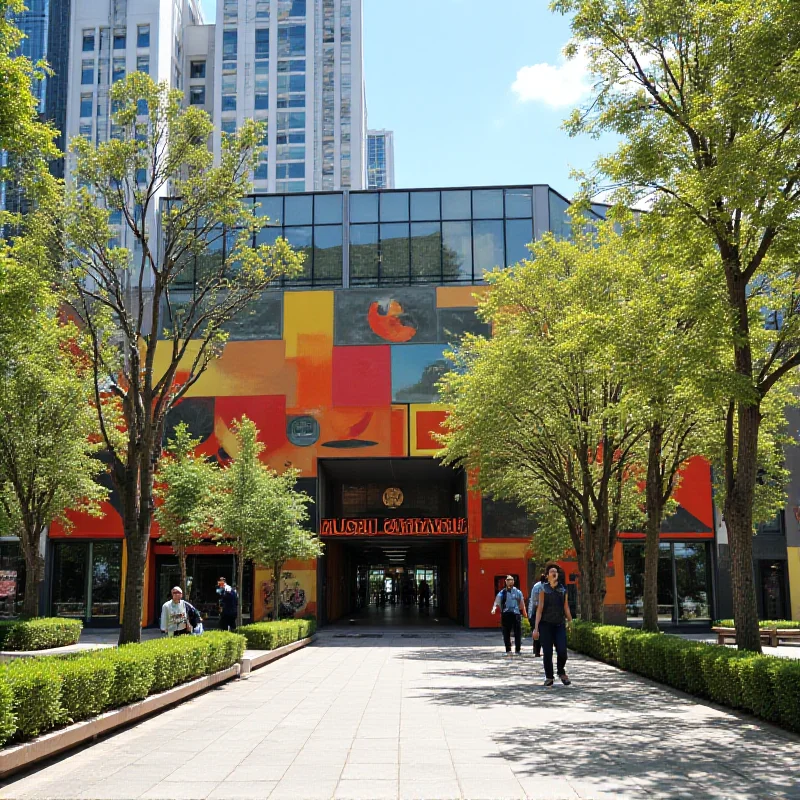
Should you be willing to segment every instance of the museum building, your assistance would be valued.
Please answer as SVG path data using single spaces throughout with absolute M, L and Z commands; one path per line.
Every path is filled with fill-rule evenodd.
M 223 460 L 235 452 L 231 422 L 245 414 L 259 427 L 265 458 L 277 471 L 291 465 L 302 470 L 298 487 L 313 497 L 312 523 L 324 542 L 324 555 L 314 562 L 289 563 L 279 588 L 282 616 L 315 614 L 322 625 L 365 618 L 375 623 L 423 614 L 473 628 L 496 625 L 489 612 L 494 594 L 506 574 L 514 574 L 526 595 L 535 577 L 528 553 L 533 524 L 520 509 L 469 489 L 464 471 L 440 465 L 435 437 L 445 416 L 435 385 L 447 365 L 442 353 L 466 332 L 489 333 L 474 313 L 486 270 L 512 264 L 527 256 L 526 244 L 548 232 L 568 236 L 567 200 L 546 185 L 496 187 L 335 192 L 253 196 L 259 213 L 270 219 L 253 244 L 268 243 L 281 235 L 306 256 L 303 274 L 265 292 L 249 314 L 232 324 L 226 349 L 170 414 L 168 434 L 182 421 L 202 440 L 201 453 Z M 112 490 L 101 517 L 75 516 L 75 528 L 68 536 L 55 525 L 48 536 L 45 613 L 81 618 L 88 626 L 118 624 L 127 562 L 117 498 Z M 697 459 L 687 466 L 677 495 L 678 511 L 664 522 L 659 569 L 659 615 L 664 623 L 709 622 L 716 613 L 715 525 L 709 464 Z M 621 622 L 641 616 L 644 554 L 642 534 L 622 534 L 608 568 L 607 619 Z M 217 614 L 215 587 L 219 575 L 235 576 L 233 554 L 211 543 L 191 547 L 188 566 L 193 602 L 212 618 Z M 179 574 L 177 558 L 154 524 L 147 568 L 143 624 L 153 624 Z M 263 620 L 271 613 L 273 588 L 270 571 L 248 563 L 240 592 L 246 619 Z M 577 564 L 565 561 L 562 565 L 574 601 Z

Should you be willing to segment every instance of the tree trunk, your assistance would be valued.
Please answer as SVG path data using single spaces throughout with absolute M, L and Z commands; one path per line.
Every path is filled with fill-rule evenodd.
M 44 575 L 44 560 L 39 553 L 39 543 L 41 531 L 38 535 L 30 537 L 29 541 L 36 542 L 30 554 L 25 553 L 26 575 L 22 614 L 23 618 L 34 618 L 39 616 L 39 597 L 41 585 Z
M 239 601 L 237 605 L 237 630 L 242 624 L 243 589 L 244 557 L 240 553 L 236 558 L 237 570 L 237 584 L 236 588 L 239 596 Z
M 606 589 L 606 569 L 605 558 L 599 559 L 590 552 L 592 548 L 585 548 L 579 560 L 580 572 L 581 570 L 579 587 L 581 602 L 581 619 L 593 622 L 603 622 L 604 600 Z
M 141 621 L 144 596 L 144 576 L 147 560 L 148 541 L 149 537 L 140 537 L 137 530 L 133 535 L 126 535 L 127 549 L 127 564 L 124 599 L 124 606 L 119 641 L 119 645 L 141 641 Z
M 280 580 L 282 573 L 283 562 L 276 562 L 273 566 L 273 579 L 274 583 L 273 600 L 274 605 L 273 612 L 273 618 L 276 622 L 279 620 L 280 606 Z
M 179 560 L 181 586 L 186 600 L 190 602 L 190 588 L 188 584 L 186 546 L 180 545 L 176 548 Z
M 643 631 L 658 632 L 658 595 L 657 588 L 660 530 L 663 513 L 663 492 L 661 466 L 661 454 L 664 430 L 659 423 L 653 423 L 650 430 L 646 483 L 646 527 L 643 622 Z
M 757 457 L 758 437 L 761 417 L 759 406 L 740 404 L 738 408 L 738 439 L 736 451 L 736 476 L 726 476 L 726 497 L 724 513 L 728 534 L 731 558 L 733 593 L 733 605 L 737 644 L 740 650 L 761 652 L 752 557 L 753 517 L 753 504 L 757 474 Z

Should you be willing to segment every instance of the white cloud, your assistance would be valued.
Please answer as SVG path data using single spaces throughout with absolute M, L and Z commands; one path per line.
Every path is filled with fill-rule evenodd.
M 580 52 L 574 59 L 567 60 L 562 57 L 557 65 L 542 63 L 522 67 L 517 73 L 516 78 L 511 87 L 520 102 L 540 102 L 553 107 L 573 106 L 590 91 L 588 64 L 587 57 Z

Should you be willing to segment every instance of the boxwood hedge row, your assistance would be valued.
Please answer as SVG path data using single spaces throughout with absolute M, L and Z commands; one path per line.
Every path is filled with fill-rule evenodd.
M 689 693 L 732 708 L 744 710 L 766 720 L 800 732 L 800 661 L 796 660 L 735 650 L 728 647 L 686 640 L 676 636 L 641 632 L 631 628 L 575 621 L 568 636 L 569 647 L 574 650 Z
M 758 624 L 760 628 L 764 628 L 769 629 L 774 628 L 787 630 L 800 628 L 800 621 L 796 620 L 760 620 Z M 726 619 L 714 622 L 714 627 L 735 627 L 734 619 Z
M 56 618 L 37 618 L 28 620 L 13 620 L 0 622 L 0 649 L 15 651 L 39 650 L 75 644 L 78 642 L 82 629 L 82 622 L 76 619 Z
M 311 636 L 316 631 L 316 623 L 314 619 L 308 618 L 304 619 L 292 619 L 273 622 L 261 622 L 240 627 L 237 631 L 247 638 L 247 648 L 258 650 L 272 650 L 292 643 Z
M 184 636 L 104 649 L 66 657 L 52 656 L 20 659 L 0 665 L 0 744 L 29 738 L 61 725 L 73 723 L 139 700 L 189 680 L 227 668 L 241 659 L 246 644 L 244 636 L 226 632 L 210 632 L 200 636 Z

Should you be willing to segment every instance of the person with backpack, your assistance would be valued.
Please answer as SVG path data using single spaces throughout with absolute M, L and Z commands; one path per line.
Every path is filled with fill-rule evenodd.
M 538 580 L 533 587 L 529 599 L 527 611 L 529 620 L 534 620 L 536 615 L 536 610 L 538 605 L 539 595 L 544 585 L 547 581 L 547 577 L 543 571 Z M 533 638 L 533 653 L 534 657 L 541 657 L 541 638 Z
M 169 637 L 190 634 L 201 621 L 199 612 L 187 601 L 183 600 L 183 595 L 181 587 L 175 586 L 171 591 L 171 599 L 164 603 L 162 607 L 160 626 L 161 631 Z
M 523 593 L 514 586 L 515 580 L 512 575 L 508 575 L 505 580 L 505 587 L 497 594 L 490 613 L 495 614 L 498 606 L 501 610 L 501 621 L 506 652 L 506 657 L 511 657 L 511 632 L 514 632 L 515 653 L 521 656 L 521 619 L 526 613 Z
M 218 581 L 217 593 L 219 597 L 220 617 L 220 630 L 226 631 L 229 630 L 235 632 L 236 628 L 239 598 L 237 591 L 228 584 L 225 577 L 220 577 Z
M 551 563 L 545 569 L 547 581 L 540 590 L 533 633 L 534 640 L 541 638 L 545 676 L 544 686 L 554 685 L 553 662 L 553 646 L 557 653 L 557 673 L 562 683 L 567 686 L 572 683 L 565 671 L 567 651 L 566 625 L 571 625 L 572 617 L 568 602 L 566 588 L 559 580 L 559 569 L 557 564 Z

